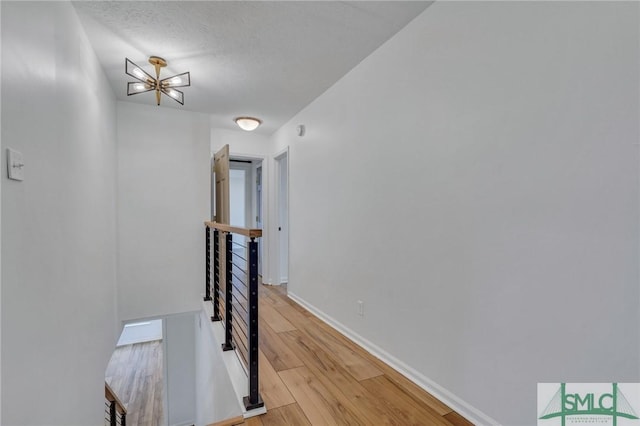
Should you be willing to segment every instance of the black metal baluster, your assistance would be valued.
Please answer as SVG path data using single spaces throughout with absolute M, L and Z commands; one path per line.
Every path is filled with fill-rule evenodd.
M 116 402 L 114 401 L 110 401 L 110 408 L 109 406 L 110 414 L 109 412 L 110 420 L 110 426 L 117 426 L 117 419 L 116 406 Z
M 232 341 L 232 302 L 233 304 L 232 297 L 232 257 L 233 253 L 232 248 L 233 239 L 231 233 L 226 233 L 226 245 L 225 249 L 226 257 L 225 267 L 226 265 L 225 278 L 225 343 L 222 345 L 223 351 L 234 350 L 235 346 Z
M 264 406 L 264 404 L 259 393 L 259 387 L 258 348 L 259 342 L 258 338 L 259 334 L 258 325 L 259 324 L 258 315 L 258 245 L 253 236 L 248 246 L 249 255 L 248 262 L 248 274 L 249 278 L 248 289 L 249 318 L 248 331 L 248 345 L 249 395 L 243 398 L 243 400 L 246 410 L 250 410 Z
M 206 235 L 205 242 L 205 251 L 206 261 L 205 266 L 206 264 L 205 272 L 206 276 L 205 281 L 205 294 L 204 301 L 211 301 L 211 291 L 210 286 L 211 282 L 211 278 L 210 274 L 211 270 L 211 261 L 210 238 L 210 228 L 205 224 Z
M 214 281 L 213 300 L 213 304 L 214 314 L 211 318 L 212 321 L 221 321 L 220 312 L 219 300 L 220 296 L 220 276 L 219 278 L 220 262 L 219 235 L 219 231 L 216 229 L 214 229 L 213 243 L 214 249 L 214 268 L 213 277 Z

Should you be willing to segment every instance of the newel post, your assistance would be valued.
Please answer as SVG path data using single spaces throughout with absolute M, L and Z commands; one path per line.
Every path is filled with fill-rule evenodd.
M 248 330 L 248 352 L 249 386 L 249 395 L 243 398 L 243 400 L 246 410 L 250 410 L 264 406 L 264 403 L 259 393 L 259 365 L 258 358 L 259 344 L 258 289 L 258 244 L 252 236 L 248 246 L 249 255 L 248 262 L 248 275 L 249 279 L 248 288 L 248 305 L 249 309 Z

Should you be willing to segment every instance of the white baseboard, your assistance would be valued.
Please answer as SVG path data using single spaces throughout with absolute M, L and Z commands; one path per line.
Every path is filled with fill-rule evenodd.
M 299 297 L 288 291 L 288 297 L 301 305 L 327 324 L 353 341 L 367 351 L 390 366 L 427 392 L 435 397 L 468 420 L 476 425 L 500 426 L 499 422 L 493 419 L 424 375 L 350 329 Z

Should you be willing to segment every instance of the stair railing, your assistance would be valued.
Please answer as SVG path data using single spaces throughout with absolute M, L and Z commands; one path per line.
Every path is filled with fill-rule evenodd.
M 247 411 L 265 406 L 259 393 L 259 358 L 258 354 L 259 334 L 258 307 L 258 243 L 256 239 L 262 236 L 262 230 L 237 227 L 215 222 L 205 222 L 206 260 L 205 301 L 211 301 L 213 305 L 212 321 L 221 321 L 225 331 L 225 340 L 222 346 L 224 351 L 235 350 L 248 375 L 248 395 L 243 398 L 244 404 Z
M 105 424 L 108 426 L 126 426 L 126 417 L 127 411 L 123 404 L 109 385 L 109 384 L 105 382 Z

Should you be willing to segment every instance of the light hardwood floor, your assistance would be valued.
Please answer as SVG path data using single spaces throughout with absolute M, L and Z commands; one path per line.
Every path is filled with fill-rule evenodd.
M 416 425 L 467 426 L 472 425 L 451 409 L 317 318 L 287 297 L 285 286 L 276 287 L 260 285 L 260 381 L 261 395 L 268 409 L 267 414 L 246 420 L 240 418 L 218 423 L 226 425 L 266 426 L 341 425 Z M 160 341 L 117 347 L 107 370 L 106 379 L 128 409 L 127 425 L 156 426 L 163 424 L 162 345 Z
M 120 399 L 127 410 L 127 426 L 159 426 L 164 424 L 163 407 L 163 361 L 162 340 L 123 346 L 116 348 L 108 365 L 104 378 Z
M 292 425 L 418 425 L 469 426 L 469 422 L 451 409 L 311 314 L 286 296 L 286 287 L 260 286 L 260 379 L 261 395 L 268 409 L 265 415 L 231 423 L 253 426 Z

